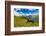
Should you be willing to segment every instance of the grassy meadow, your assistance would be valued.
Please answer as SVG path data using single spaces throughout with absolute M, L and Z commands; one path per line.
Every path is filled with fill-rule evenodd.
M 20 17 L 14 16 L 14 27 L 29 27 L 34 26 L 38 26 L 40 24 L 36 21 L 33 22 L 35 23 L 29 22 L 27 24 L 27 19 L 25 19 Z

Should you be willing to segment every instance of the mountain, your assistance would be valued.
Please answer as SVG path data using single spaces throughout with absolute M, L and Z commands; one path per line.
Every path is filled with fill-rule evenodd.
M 27 19 L 32 19 L 33 21 L 37 21 L 38 23 L 39 19 L 39 17 L 40 16 L 36 15 L 31 16 L 33 15 L 30 15 L 26 16 L 22 16 Z
M 32 15 L 29 15 L 24 17 L 31 19 L 32 17 Z

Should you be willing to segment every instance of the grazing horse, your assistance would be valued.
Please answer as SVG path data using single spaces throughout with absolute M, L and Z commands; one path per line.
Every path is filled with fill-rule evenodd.
M 33 23 L 34 23 L 34 18 L 30 15 L 24 18 L 28 21 L 26 23 L 30 22 Z
M 27 23 L 30 22 L 34 23 L 34 20 L 30 19 L 27 19 Z

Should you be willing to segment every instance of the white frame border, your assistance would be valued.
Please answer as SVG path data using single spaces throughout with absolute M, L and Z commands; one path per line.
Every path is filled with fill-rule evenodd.
M 16 31 L 22 31 L 33 30 L 42 30 L 42 7 L 40 6 L 28 6 L 16 5 L 12 5 L 10 6 L 11 8 L 11 32 Z M 37 27 L 14 27 L 14 19 L 13 21 L 14 17 L 13 9 L 16 8 L 31 8 L 29 7 L 33 8 L 37 8 L 40 9 L 39 12 L 39 26 Z

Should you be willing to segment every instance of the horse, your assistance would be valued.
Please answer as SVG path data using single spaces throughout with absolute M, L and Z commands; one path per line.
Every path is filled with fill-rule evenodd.
M 30 19 L 29 20 L 28 18 L 26 23 L 30 22 L 34 23 L 34 20 Z
M 30 22 L 33 23 L 34 23 L 34 18 L 30 17 L 25 18 L 27 17 L 25 17 L 23 18 L 27 20 L 26 23 Z

